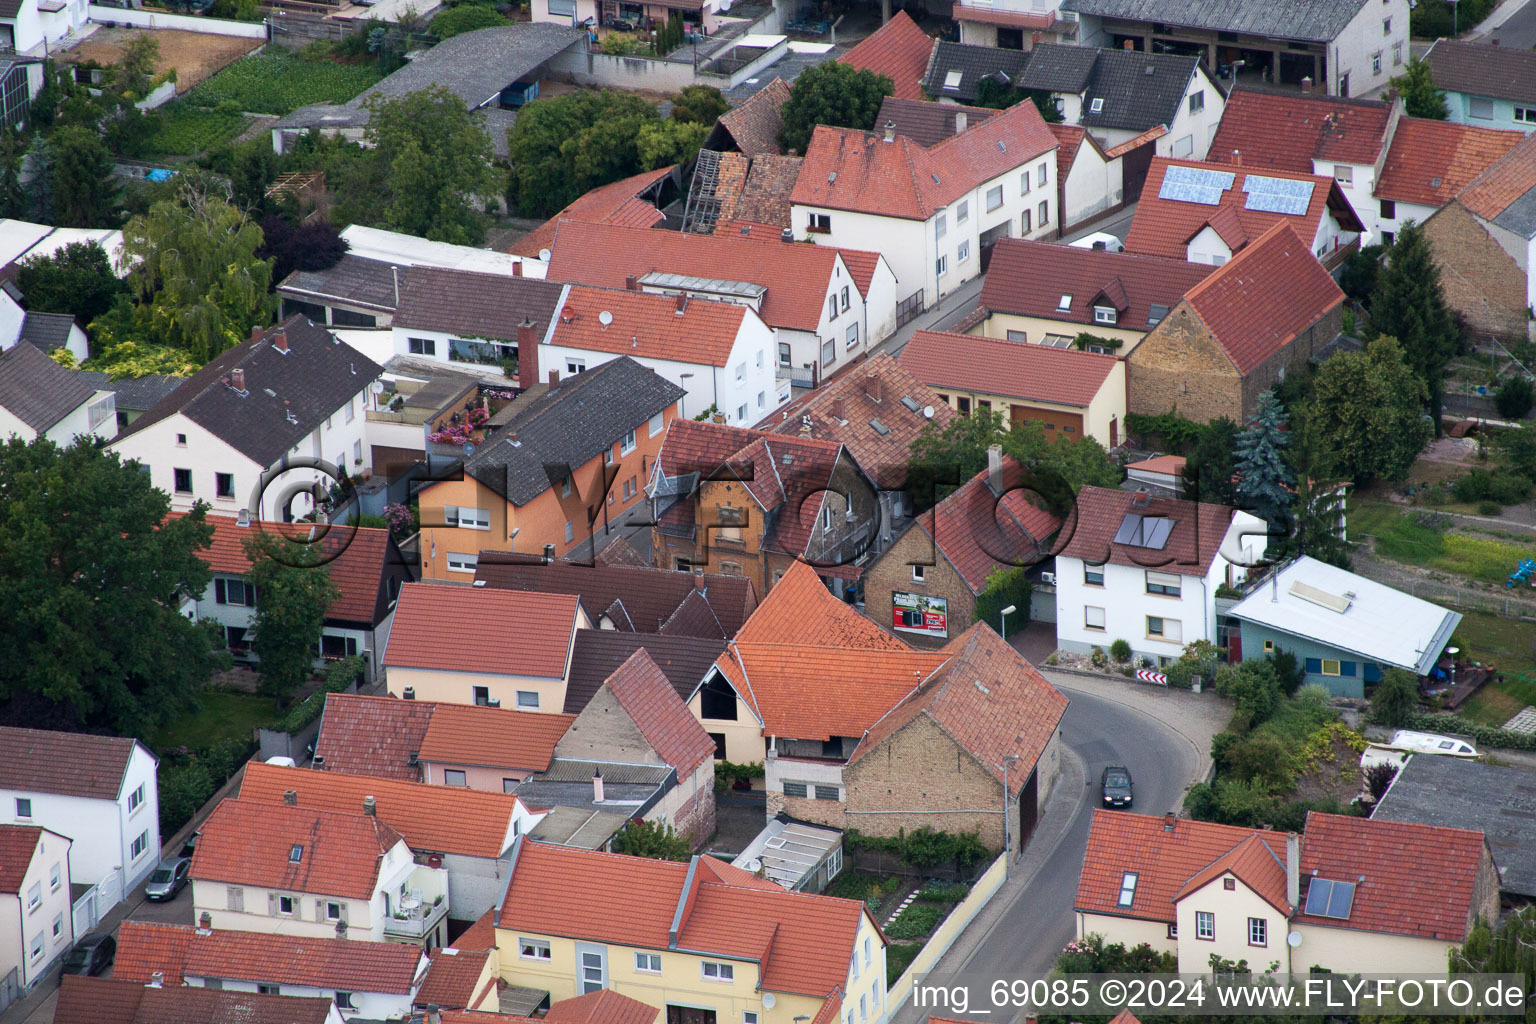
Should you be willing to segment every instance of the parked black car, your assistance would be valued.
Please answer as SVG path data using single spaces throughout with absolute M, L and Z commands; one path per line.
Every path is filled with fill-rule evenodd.
M 1129 770 L 1123 766 L 1109 766 L 1104 769 L 1102 776 L 1102 794 L 1103 804 L 1107 807 L 1131 807 L 1133 802 L 1133 782 Z
M 92 933 L 81 938 L 70 952 L 65 956 L 62 966 L 62 974 L 90 976 L 100 974 L 112 965 L 115 955 L 115 939 L 110 935 L 99 933 Z

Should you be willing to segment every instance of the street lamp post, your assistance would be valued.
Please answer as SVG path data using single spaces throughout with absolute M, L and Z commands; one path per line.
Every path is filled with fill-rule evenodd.
M 686 419 L 686 394 L 688 387 L 687 381 L 695 375 L 690 372 L 685 372 L 680 374 L 681 385 L 686 392 L 680 401 L 680 416 Z
M 1453 9 L 1453 40 L 1459 33 L 1459 0 L 1448 0 Z
M 1007 636 L 1006 629 L 1006 616 L 1017 611 L 1016 605 L 1009 605 L 1001 610 L 1000 617 L 1000 635 L 1006 640 Z
M 1021 760 L 1020 755 L 1005 755 L 1002 760 L 1004 788 L 1003 796 L 1004 834 L 1004 849 L 1005 879 L 1009 877 L 1011 872 L 1011 810 L 1010 805 L 1011 793 L 1009 785 L 1009 762 Z

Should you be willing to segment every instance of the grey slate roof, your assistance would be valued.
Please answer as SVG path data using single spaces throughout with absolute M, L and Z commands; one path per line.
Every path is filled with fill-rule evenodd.
M 401 273 L 400 298 L 393 322 L 396 326 L 446 332 L 468 337 L 516 340 L 518 325 L 530 319 L 539 339 L 543 340 L 567 285 L 541 279 L 490 274 L 444 268 L 418 266 Z
M 185 378 L 156 374 L 152 374 L 137 378 L 122 378 L 114 381 L 106 374 L 95 371 L 75 370 L 75 374 L 95 388 L 114 392 L 116 409 L 120 411 L 137 412 L 147 411 L 177 388 Z
M 72 314 L 34 312 L 28 311 L 25 316 L 20 337 L 45 352 L 64 347 L 68 342 L 75 321 Z
M 685 702 L 726 647 L 725 640 L 688 635 L 648 633 L 601 629 L 581 629 L 576 632 L 568 675 L 564 713 L 578 714 L 590 701 L 603 684 L 636 650 L 645 649 Z
M 396 98 L 439 85 L 457 94 L 471 110 L 496 98 L 499 92 L 573 44 L 586 38 L 586 31 L 553 23 L 529 23 L 477 30 L 450 37 L 420 55 L 349 102 L 348 107 L 359 108 L 368 97 L 377 94 Z
M 1043 44 L 1031 51 L 1029 63 L 1019 85 L 1025 88 L 1064 93 L 1080 93 L 1086 88 L 1098 57 L 1099 49 L 1090 47 Z
M 1528 239 L 1536 237 L 1536 189 L 1532 189 L 1513 202 L 1497 217 L 1493 220 L 1494 224 L 1519 236 Z
M 1536 898 L 1536 774 L 1524 769 L 1483 764 L 1462 759 L 1421 754 L 1413 756 L 1403 768 L 1373 814 L 1372 818 L 1482 831 L 1486 836 L 1505 892 Z
M 383 261 L 346 253 L 330 268 L 317 271 L 296 270 L 289 274 L 278 287 L 278 292 L 299 297 L 335 300 L 385 311 L 394 311 L 397 301 L 396 270 L 403 280 L 405 267 Z
M 1439 88 L 1447 91 L 1505 99 L 1524 104 L 1536 104 L 1536 51 L 1524 50 L 1511 46 L 1495 46 L 1487 44 L 1440 39 L 1424 54 L 1423 59 L 1430 67 L 1434 83 Z
M 180 412 L 258 464 L 270 466 L 383 372 L 379 365 L 302 316 L 294 316 L 265 331 L 259 338 L 236 345 L 213 359 L 118 435 L 119 440 Z M 227 382 L 231 370 L 244 369 L 246 392 L 242 395 Z M 285 332 L 290 351 L 285 356 L 274 347 L 273 339 Z
M 1171 125 L 1200 62 L 1196 57 L 1101 48 L 1084 91 L 1084 104 L 1080 124 L 1086 128 L 1117 128 L 1141 132 L 1160 125 Z M 1096 114 L 1090 112 L 1093 98 L 1104 98 L 1103 110 Z
M 95 388 L 55 361 L 37 346 L 18 343 L 0 355 L 0 407 L 5 409 L 39 433 L 45 432 L 93 396 Z
M 1320 42 L 1334 40 L 1359 11 L 1366 0 L 1064 0 L 1060 9 L 1087 15 L 1164 24 L 1182 27 Z
M 930 96 L 972 103 L 976 100 L 979 82 L 984 77 L 1002 73 L 1011 84 L 1017 81 L 1029 60 L 1029 54 L 1025 51 L 940 41 L 935 46 L 929 61 L 928 72 L 923 84 L 924 91 Z M 960 71 L 961 77 L 955 88 L 945 87 L 946 80 L 951 71 Z
M 487 439 L 465 463 L 465 472 L 518 507 L 525 505 L 553 486 L 546 466 L 569 466 L 573 471 L 618 443 L 624 434 L 644 425 L 651 417 L 675 404 L 686 392 L 629 357 L 624 356 L 564 380 Z

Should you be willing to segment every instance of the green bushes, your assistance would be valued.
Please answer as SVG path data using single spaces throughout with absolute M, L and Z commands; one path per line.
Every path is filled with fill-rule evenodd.
M 205 109 L 184 102 L 171 105 L 160 116 L 159 123 L 144 142 L 145 155 L 196 155 L 206 152 L 235 138 L 243 128 L 245 118 L 237 106 L 232 112 L 222 105 L 216 109 Z
M 1425 39 L 1448 37 L 1459 31 L 1464 31 L 1477 25 L 1485 18 L 1493 6 L 1493 0 L 1460 0 L 1457 10 L 1446 0 L 1420 0 L 1410 13 L 1410 29 L 1412 36 Z
M 914 901 L 899 913 L 897 917 L 884 930 L 887 937 L 894 939 L 915 939 L 927 937 L 947 913 L 941 905 Z
M 1501 416 L 1507 420 L 1521 420 L 1529 413 L 1536 398 L 1536 391 L 1530 379 L 1521 374 L 1510 378 L 1498 388 L 1495 396 L 1496 406 Z
M 323 714 L 326 694 L 345 690 L 362 675 L 363 662 L 361 657 L 355 655 L 339 659 L 327 667 L 324 687 L 292 707 L 285 717 L 271 726 L 275 730 L 296 735 Z
M 954 904 L 963 901 L 970 891 L 970 887 L 964 883 L 955 882 L 929 881 L 917 895 L 920 900 L 933 903 L 943 903 Z
M 1007 569 L 997 569 L 988 575 L 983 589 L 976 602 L 976 620 L 990 625 L 1001 626 L 1001 610 L 1011 606 L 1017 610 L 1009 615 L 1007 626 L 1010 635 L 1028 623 L 1032 586 L 1026 575 L 1027 571 L 1024 566 Z
M 725 761 L 716 761 L 714 792 L 723 792 L 735 788 L 737 784 L 749 784 L 755 779 L 764 778 L 764 766 L 762 762 L 736 763 Z
M 854 829 L 847 830 L 844 837 L 845 847 L 850 851 L 864 849 L 882 852 L 898 858 L 915 870 L 924 871 L 946 864 L 952 864 L 961 874 L 968 875 L 980 863 L 991 858 L 993 854 L 980 841 L 976 833 L 970 832 L 956 834 L 938 831 L 925 826 L 909 833 L 903 829 L 894 837 L 878 837 L 866 835 Z
M 372 63 L 345 65 L 327 59 L 309 60 L 282 51 L 243 57 L 195 88 L 187 95 L 187 102 L 213 108 L 225 101 L 234 101 L 241 111 L 281 115 L 311 103 L 345 103 L 382 78 L 382 70 Z
M 1456 501 L 1465 503 L 1496 502 L 1500 507 L 1521 503 L 1532 494 L 1533 483 L 1525 477 L 1511 471 L 1476 468 L 1456 480 L 1452 486 L 1452 495 Z
M 1407 716 L 1403 727 L 1415 730 L 1455 734 L 1469 737 L 1477 744 L 1488 747 L 1518 750 L 1536 750 L 1536 735 L 1511 731 L 1496 727 L 1484 725 L 1449 712 L 1417 713 Z
M 686 838 L 677 834 L 671 825 L 651 821 L 631 819 L 620 830 L 614 838 L 612 849 L 617 853 L 654 859 L 677 861 L 688 861 L 692 854 L 692 846 Z
M 1386 671 L 1371 697 L 1369 708 L 1369 720 L 1374 723 L 1390 727 L 1402 727 L 1415 713 L 1418 703 L 1418 685 L 1415 677 L 1407 671 L 1399 668 L 1393 668 Z
M 1109 652 L 1112 658 L 1118 663 L 1123 664 L 1129 662 L 1132 654 L 1132 648 L 1128 641 L 1123 638 L 1117 638 L 1110 646 Z
M 163 755 L 157 775 L 161 837 L 169 837 L 182 828 L 244 762 L 253 750 L 254 744 L 250 741 L 230 740 L 213 746 L 204 751 L 188 752 L 183 749 Z
M 1170 412 L 1153 416 L 1131 413 L 1125 419 L 1127 432 L 1133 436 L 1161 442 L 1160 446 L 1177 453 L 1185 453 L 1195 445 L 1205 428 L 1204 424 L 1192 421 L 1178 415 L 1176 408 Z

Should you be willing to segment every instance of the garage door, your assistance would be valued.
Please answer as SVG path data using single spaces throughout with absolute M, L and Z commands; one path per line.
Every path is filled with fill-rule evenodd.
M 1071 439 L 1081 438 L 1083 429 L 1083 415 L 1012 404 L 1010 411 L 1011 419 L 1015 424 L 1031 420 L 1038 421 L 1045 425 L 1047 437 L 1065 437 Z

